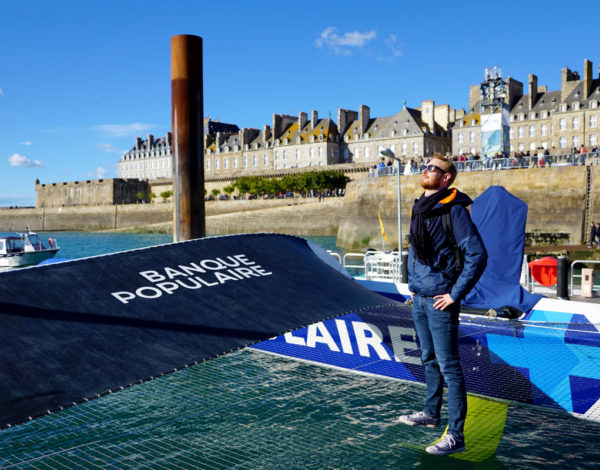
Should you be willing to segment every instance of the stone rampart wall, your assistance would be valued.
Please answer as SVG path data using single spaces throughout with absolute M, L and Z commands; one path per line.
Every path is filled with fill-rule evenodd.
M 381 236 L 377 212 L 381 214 L 389 240 L 388 249 L 397 246 L 397 176 L 376 178 L 357 178 L 348 185 L 345 198 L 329 198 L 320 203 L 313 199 L 238 200 L 206 202 L 207 232 L 217 234 L 264 231 L 282 232 L 303 235 L 337 235 L 339 245 L 347 249 L 363 249 L 368 246 L 381 247 Z M 474 199 L 492 185 L 500 185 L 529 205 L 527 232 L 539 232 L 543 234 L 559 234 L 571 244 L 581 244 L 587 233 L 585 213 L 586 203 L 586 184 L 589 172 L 591 190 L 589 194 L 590 220 L 600 221 L 600 167 L 573 166 L 515 170 L 459 173 L 455 186 Z M 28 209 L 0 209 L 0 232 L 23 230 L 29 225 L 33 231 L 86 231 L 120 229 L 162 223 L 170 223 L 172 219 L 172 203 Z M 409 225 L 409 212 L 415 199 L 422 193 L 419 175 L 402 177 L 403 234 L 406 242 Z
M 459 173 L 454 186 L 474 199 L 492 185 L 502 185 L 511 193 L 529 205 L 526 232 L 564 233 L 568 234 L 570 244 L 580 244 L 585 234 L 584 223 L 587 171 L 589 167 L 592 185 L 590 195 L 592 220 L 600 219 L 600 167 L 569 166 L 564 167 Z M 397 247 L 397 176 L 376 178 L 364 178 L 349 184 L 346 193 L 346 203 L 338 234 L 338 244 L 349 249 L 365 248 L 369 246 L 380 247 L 382 238 L 377 213 L 381 214 L 389 241 L 388 248 Z M 402 229 L 405 245 L 407 241 L 410 219 L 410 211 L 415 199 L 424 192 L 420 185 L 420 175 L 402 176 Z
M 0 208 L 0 231 L 4 232 L 25 231 L 28 225 L 35 231 L 93 231 L 118 229 L 162 223 L 173 222 L 173 206 L 170 202 L 156 204 L 134 204 L 72 207 L 16 209 Z M 251 212 L 291 206 L 295 207 L 315 201 L 310 199 L 293 198 L 295 199 L 248 200 L 209 201 L 205 203 L 206 215 L 210 216 L 233 213 L 241 217 Z M 269 226 L 263 226 L 262 231 L 270 231 Z M 277 223 L 276 218 L 272 218 L 269 223 Z M 217 233 L 234 233 L 229 231 Z

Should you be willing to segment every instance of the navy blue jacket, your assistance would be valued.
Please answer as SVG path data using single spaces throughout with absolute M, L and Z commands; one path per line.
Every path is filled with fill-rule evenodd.
M 409 251 L 408 264 L 408 286 L 411 292 L 425 296 L 433 296 L 448 293 L 455 302 L 461 302 L 475 284 L 485 269 L 487 258 L 487 254 L 482 240 L 466 208 L 472 201 L 468 196 L 453 188 L 451 195 L 439 202 L 433 209 L 425 220 L 425 225 L 432 241 L 435 255 L 431 266 L 419 262 L 412 247 Z M 442 214 L 450 210 L 454 236 L 458 246 L 464 254 L 464 261 L 462 271 L 456 272 L 456 253 L 447 237 L 442 224 Z

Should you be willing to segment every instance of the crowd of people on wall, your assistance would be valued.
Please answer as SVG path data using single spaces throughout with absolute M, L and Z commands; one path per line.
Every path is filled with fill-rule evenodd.
M 549 149 L 539 148 L 534 150 L 515 152 L 508 155 L 502 151 L 490 156 L 481 156 L 477 154 L 461 154 L 451 156 L 458 171 L 500 170 L 505 169 L 528 168 L 540 168 L 554 166 L 587 165 L 596 165 L 600 163 L 600 149 L 596 146 L 588 149 L 584 144 L 577 148 L 573 147 L 567 152 L 555 148 Z M 391 159 L 381 158 L 378 163 L 373 164 L 369 171 L 369 177 L 388 176 L 397 174 L 398 168 Z M 401 174 L 407 175 L 420 174 L 428 161 L 422 157 L 405 158 L 400 167 Z

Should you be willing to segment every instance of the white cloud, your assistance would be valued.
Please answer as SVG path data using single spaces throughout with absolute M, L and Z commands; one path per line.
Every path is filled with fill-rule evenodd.
M 315 45 L 320 48 L 326 46 L 332 50 L 336 55 L 350 55 L 352 52 L 350 48 L 355 47 L 362 47 L 370 41 L 376 38 L 376 34 L 374 30 L 363 33 L 356 31 L 350 32 L 340 35 L 337 32 L 337 28 L 333 27 L 327 27 L 321 34 L 319 38 L 315 40 Z
M 96 170 L 96 174 L 97 178 L 101 179 L 104 178 L 105 174 L 106 174 L 106 170 L 102 167 L 98 167 Z
M 156 124 L 138 123 L 132 123 L 130 124 L 106 124 L 94 126 L 93 129 L 100 131 L 111 137 L 134 137 L 139 136 L 151 130 L 160 127 Z
M 43 165 L 41 161 L 37 160 L 33 160 L 33 161 L 26 157 L 22 155 L 16 153 L 7 159 L 9 160 L 10 166 L 17 167 L 42 167 Z
M 4 93 L 2 89 L 0 87 L 0 96 L 4 96 Z
M 388 47 L 387 53 L 379 56 L 378 59 L 387 62 L 391 62 L 404 54 L 402 49 L 403 45 L 397 38 L 395 34 L 391 34 L 384 40 L 384 44 Z
M 20 143 L 25 146 L 31 146 L 32 144 L 32 142 L 30 141 L 27 141 Z

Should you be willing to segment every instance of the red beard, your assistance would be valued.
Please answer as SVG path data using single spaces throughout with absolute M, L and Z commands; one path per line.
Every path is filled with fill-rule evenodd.
M 440 183 L 441 182 L 439 178 L 431 179 L 430 178 L 424 179 L 422 178 L 420 182 L 421 187 L 426 190 L 435 190 L 439 189 Z

